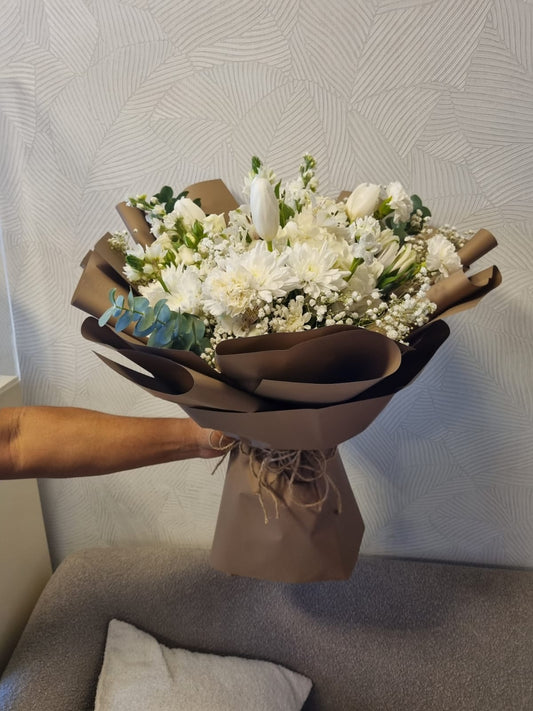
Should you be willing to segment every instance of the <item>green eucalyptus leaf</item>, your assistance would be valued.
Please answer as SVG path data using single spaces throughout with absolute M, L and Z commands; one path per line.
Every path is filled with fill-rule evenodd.
M 147 308 L 144 312 L 142 316 L 137 323 L 135 329 L 135 335 L 142 336 L 146 336 L 154 329 L 156 322 L 154 311 L 152 308 Z
M 133 304 L 132 308 L 136 311 L 139 311 L 144 314 L 150 307 L 149 302 L 147 298 L 142 296 L 136 296 L 133 300 Z
M 411 195 L 411 199 L 413 206 L 412 212 L 416 212 L 418 209 L 422 209 L 423 206 L 421 198 L 418 195 L 414 194 L 415 195 Z
M 114 306 L 111 306 L 102 314 L 98 320 L 98 324 L 100 327 L 104 326 L 108 322 L 110 318 L 114 316 L 116 310 Z
M 115 325 L 115 331 L 120 332 L 124 330 L 129 326 L 132 321 L 132 315 L 130 311 L 125 311 L 120 317 L 117 321 Z

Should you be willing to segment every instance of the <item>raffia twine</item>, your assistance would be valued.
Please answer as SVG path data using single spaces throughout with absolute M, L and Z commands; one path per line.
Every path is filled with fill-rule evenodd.
M 257 447 L 243 440 L 230 440 L 219 432 L 219 442 L 214 441 L 215 433 L 211 433 L 209 442 L 213 448 L 224 452 L 224 456 L 217 464 L 212 473 L 216 472 L 230 452 L 236 448 L 248 458 L 249 470 L 258 483 L 257 495 L 264 515 L 266 525 L 269 521 L 264 496 L 270 496 L 274 505 L 276 519 L 279 518 L 279 505 L 286 506 L 292 504 L 303 508 L 316 509 L 319 513 L 332 491 L 337 497 L 337 514 L 342 513 L 342 499 L 337 485 L 327 471 L 328 462 L 336 455 L 336 447 L 326 450 L 281 450 Z M 302 500 L 297 495 L 298 491 L 304 491 L 302 484 L 306 489 L 311 485 L 316 489 L 317 497 L 314 501 Z M 288 494 L 287 500 L 283 494 L 285 490 Z

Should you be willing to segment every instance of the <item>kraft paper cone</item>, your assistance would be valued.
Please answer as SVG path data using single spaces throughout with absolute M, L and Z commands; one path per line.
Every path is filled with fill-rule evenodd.
M 428 299 L 437 305 L 437 309 L 432 316 L 441 318 L 475 306 L 488 292 L 500 285 L 502 280 L 501 274 L 495 265 L 473 275 L 465 274 L 461 269 L 433 285 L 427 292 Z
M 114 270 L 122 282 L 124 280 L 123 271 L 125 264 L 125 258 L 122 252 L 112 249 L 109 243 L 110 233 L 106 233 L 94 246 L 94 252 L 103 260 L 108 263 L 110 267 Z
M 222 180 L 216 179 L 196 183 L 186 188 L 188 193 L 187 197 L 193 200 L 199 197 L 202 210 L 207 214 L 219 214 L 226 213 L 239 207 L 238 203 L 235 199 Z
M 327 462 L 327 474 L 334 484 L 321 508 L 311 506 L 307 508 L 292 502 L 290 489 L 286 478 L 282 475 L 276 488 L 281 500 L 277 509 L 271 496 L 264 492 L 261 496 L 268 519 L 266 523 L 257 479 L 250 471 L 249 459 L 238 447 L 231 451 L 211 553 L 211 563 L 213 567 L 226 573 L 282 582 L 299 583 L 321 580 L 340 580 L 349 578 L 356 563 L 364 531 L 364 524 L 338 452 Z M 294 493 L 301 503 L 313 504 L 321 497 L 321 491 L 312 485 L 293 484 L 293 489 L 302 489 Z
M 88 340 L 119 350 L 123 348 L 141 348 L 144 353 L 151 353 L 176 362 L 200 373 L 220 380 L 224 380 L 223 376 L 208 365 L 205 361 L 192 351 L 174 350 L 176 349 L 150 347 L 146 345 L 147 338 L 134 337 L 124 332 L 117 333 L 113 328 L 107 325 L 100 327 L 96 318 L 88 317 L 82 324 L 81 330 L 82 336 Z
M 185 406 L 184 410 L 202 427 L 220 430 L 230 435 L 251 441 L 253 445 L 278 449 L 314 449 L 327 450 L 364 431 L 383 410 L 395 394 L 415 379 L 449 335 L 449 328 L 443 321 L 435 321 L 422 329 L 411 349 L 402 355 L 402 364 L 396 372 L 351 401 L 321 407 L 291 408 L 282 402 L 283 409 L 275 409 L 247 414 L 221 412 L 210 409 Z
M 181 404 L 210 407 L 218 407 L 226 411 L 233 411 L 247 413 L 254 412 L 265 406 L 264 400 L 237 389 L 218 379 L 211 377 L 156 354 L 140 350 L 123 350 L 117 351 L 158 378 L 156 379 L 165 383 L 173 394 L 181 397 L 175 401 Z
M 221 371 L 240 383 L 242 387 L 261 396 L 293 402 L 328 403 L 349 400 L 397 370 L 401 361 L 401 353 L 397 344 L 381 334 L 354 327 L 345 326 L 325 328 L 299 333 L 275 334 L 223 342 L 217 348 L 217 363 Z
M 491 250 L 497 246 L 497 242 L 493 234 L 485 229 L 481 229 L 468 240 L 465 244 L 457 253 L 464 267 L 468 267 L 474 262 L 479 259 Z
M 109 294 L 111 289 L 117 288 L 117 295 L 122 295 L 127 298 L 130 287 L 100 255 L 93 251 L 88 254 L 84 260 L 85 266 L 71 301 L 72 305 L 93 316 L 98 318 L 110 307 Z
M 154 241 L 154 237 L 150 231 L 150 226 L 147 222 L 143 211 L 135 207 L 129 206 L 124 201 L 116 205 L 116 209 L 135 242 L 145 247 L 149 246 Z

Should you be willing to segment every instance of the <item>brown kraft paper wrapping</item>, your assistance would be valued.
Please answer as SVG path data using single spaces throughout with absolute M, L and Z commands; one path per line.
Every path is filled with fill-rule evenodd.
M 83 262 L 84 271 L 72 300 L 74 305 L 92 316 L 83 323 L 82 332 L 87 339 L 109 347 L 149 372 L 149 376 L 100 356 L 116 372 L 157 397 L 177 404 L 201 426 L 223 431 L 239 439 L 230 456 L 212 549 L 212 565 L 226 573 L 290 582 L 349 578 L 356 561 L 365 528 L 336 446 L 363 431 L 389 403 L 394 394 L 413 381 L 450 333 L 442 317 L 471 306 L 502 281 L 496 266 L 472 276 L 461 271 L 433 285 L 429 294 L 439 307 L 432 322 L 414 332 L 407 349 L 391 342 L 384 347 L 379 335 L 348 327 L 334 327 L 298 334 L 277 334 L 249 339 L 235 339 L 219 345 L 218 373 L 191 352 L 146 347 L 145 340 L 114 332 L 110 326 L 99 327 L 96 319 L 109 307 L 108 291 L 116 286 L 118 293 L 127 294 L 128 286 L 121 274 L 124 259 L 108 248 L 106 235 Z M 328 457 L 326 470 L 317 483 L 290 482 L 287 473 L 267 475 L 272 491 L 260 484 L 247 447 L 271 450 L 302 450 L 304 459 L 310 449 Z M 226 213 L 238 205 L 220 180 L 191 185 L 188 197 L 200 197 L 205 212 Z M 121 203 L 117 208 L 133 237 L 139 244 L 149 245 L 154 239 L 141 211 Z M 494 237 L 481 229 L 459 253 L 465 268 L 496 245 Z M 349 367 L 350 348 L 358 354 L 360 367 Z M 319 506 L 321 486 L 328 481 L 329 493 Z M 302 477 L 310 476 L 304 466 Z M 295 498 L 307 506 L 296 505 Z
M 340 457 L 336 450 L 327 462 L 326 476 L 331 479 L 327 495 L 321 506 L 312 505 L 323 496 L 324 481 L 320 480 L 321 486 L 294 483 L 290 488 L 286 479 L 278 477 L 274 484 L 279 501 L 267 491 L 261 491 L 258 480 L 250 470 L 250 457 L 237 446 L 231 453 L 211 553 L 211 564 L 215 569 L 239 575 L 291 583 L 323 580 L 348 579 L 355 565 L 364 531 L 364 524 Z M 293 496 L 299 500 L 294 503 Z

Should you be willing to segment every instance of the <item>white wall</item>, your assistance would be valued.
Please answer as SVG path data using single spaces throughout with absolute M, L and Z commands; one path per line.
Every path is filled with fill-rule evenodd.
M 474 310 L 451 318 L 452 336 L 417 382 L 398 397 L 367 432 L 342 446 L 343 457 L 367 525 L 364 552 L 517 565 L 532 564 L 532 420 L 531 239 L 533 179 L 533 3 L 520 0 L 348 0 L 293 2 L 270 0 L 178 2 L 167 0 L 4 0 L 0 75 L 1 205 L 25 398 L 27 403 L 86 406 L 119 413 L 174 414 L 172 406 L 151 398 L 106 369 L 78 333 L 83 316 L 69 305 L 83 255 L 105 231 L 122 226 L 113 206 L 130 193 L 154 191 L 167 182 L 178 188 L 202 179 L 222 177 L 237 197 L 252 154 L 260 155 L 285 178 L 290 176 L 307 150 L 317 158 L 322 191 L 335 194 L 360 182 L 398 179 L 432 206 L 436 220 L 467 228 L 487 227 L 497 235 L 501 247 L 482 263 L 498 262 L 505 283 Z M 131 541 L 172 541 L 209 546 L 213 532 L 222 482 L 221 474 L 210 477 L 211 464 L 194 461 L 92 479 L 42 481 L 41 489 L 54 561 L 81 547 Z

